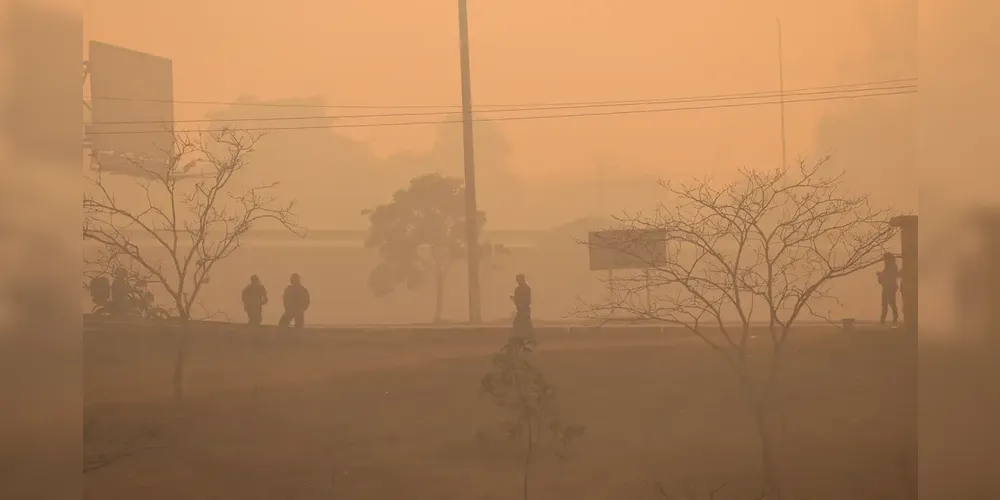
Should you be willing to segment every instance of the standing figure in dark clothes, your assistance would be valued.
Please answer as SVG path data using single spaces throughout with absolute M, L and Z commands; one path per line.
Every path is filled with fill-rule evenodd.
M 308 291 L 301 283 L 300 276 L 296 273 L 292 273 L 290 281 L 290 285 L 286 287 L 283 296 L 283 300 L 285 311 L 279 322 L 279 326 L 283 327 L 288 326 L 293 320 L 296 328 L 304 328 L 304 314 L 310 304 L 310 296 Z
M 262 307 L 268 303 L 268 298 L 266 288 L 262 285 L 258 276 L 253 274 L 250 279 L 250 283 L 242 290 L 242 299 L 245 311 L 247 313 L 249 325 L 258 326 L 262 324 Z
M 885 253 L 883 257 L 884 266 L 883 270 L 875 272 L 882 289 L 881 310 L 880 324 L 884 325 L 890 308 L 892 312 L 892 326 L 898 325 L 898 311 L 896 298 L 899 288 L 900 271 L 896 263 L 895 256 L 890 253 Z
M 526 282 L 524 274 L 518 274 L 516 277 L 517 286 L 511 298 L 514 303 L 516 310 L 515 317 L 513 323 L 514 334 L 520 336 L 530 336 L 533 330 L 533 326 L 531 316 L 531 289 Z

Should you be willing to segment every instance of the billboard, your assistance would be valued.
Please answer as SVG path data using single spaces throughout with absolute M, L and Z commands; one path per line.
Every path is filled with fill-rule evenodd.
M 666 234 L 665 230 L 651 229 L 631 229 L 629 230 L 610 230 L 590 232 L 588 240 L 590 270 L 595 271 L 603 270 L 646 269 L 664 265 L 667 261 Z
M 130 158 L 137 161 L 165 163 L 174 146 L 173 125 L 173 85 L 172 60 L 107 44 L 90 41 L 88 62 L 91 103 L 91 122 L 87 128 L 87 137 L 93 152 L 101 158 L 108 158 L 107 163 L 128 164 L 114 159 Z

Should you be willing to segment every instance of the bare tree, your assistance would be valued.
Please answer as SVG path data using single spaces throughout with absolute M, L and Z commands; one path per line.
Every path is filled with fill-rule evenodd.
M 89 179 L 83 198 L 83 239 L 101 244 L 104 250 L 85 264 L 93 270 L 121 265 L 132 266 L 144 281 L 157 283 L 169 296 L 173 312 L 182 324 L 175 375 L 175 398 L 180 399 L 183 388 L 183 339 L 187 323 L 191 320 L 201 292 L 216 264 L 233 254 L 240 246 L 242 239 L 255 225 L 269 221 L 296 233 L 301 232 L 293 217 L 294 201 L 281 203 L 270 194 L 276 183 L 247 187 L 234 180 L 246 167 L 260 135 L 228 129 L 205 136 L 182 136 L 177 138 L 174 150 L 167 152 L 167 162 L 155 165 L 139 160 L 128 160 L 138 175 L 130 190 L 143 201 L 129 203 L 119 200 L 127 195 L 111 186 L 100 166 Z M 198 162 L 205 167 L 193 173 Z
M 783 498 L 772 422 L 778 381 L 784 363 L 788 339 L 797 321 L 807 315 L 820 316 L 820 303 L 837 300 L 831 294 L 832 282 L 878 263 L 895 232 L 889 225 L 890 211 L 872 208 L 867 196 L 847 193 L 839 175 L 823 175 L 824 159 L 812 164 L 764 172 L 742 169 L 738 181 L 720 186 L 708 179 L 682 185 L 660 182 L 670 199 L 650 214 L 637 213 L 620 217 L 618 221 L 638 234 L 651 230 L 665 235 L 666 257 L 659 256 L 640 273 L 614 277 L 606 302 L 585 305 L 579 313 L 604 319 L 619 311 L 641 318 L 678 325 L 694 334 L 723 357 L 737 376 L 753 414 L 760 441 L 765 493 L 772 498 Z M 752 356 L 752 330 L 766 324 L 765 342 L 770 344 L 767 356 Z M 633 260 L 652 254 L 638 245 L 628 255 Z

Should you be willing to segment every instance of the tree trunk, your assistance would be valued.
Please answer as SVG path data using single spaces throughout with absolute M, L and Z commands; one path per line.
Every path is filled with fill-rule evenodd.
M 760 444 L 762 474 L 764 490 L 764 498 L 771 500 L 783 500 L 784 496 L 776 451 L 776 445 L 771 428 L 768 403 L 759 401 L 754 404 L 753 412 Z
M 525 458 L 523 465 L 522 500 L 529 500 L 529 473 L 534 451 L 534 442 L 533 438 L 534 434 L 534 430 L 532 424 L 530 416 L 527 420 L 527 448 Z
M 173 374 L 173 397 L 175 405 L 180 405 L 183 399 L 184 391 L 184 376 L 186 367 L 188 334 L 189 325 L 187 321 L 182 319 L 178 329 L 176 338 L 177 342 Z
M 433 323 L 440 323 L 442 314 L 444 290 L 444 276 L 442 272 L 438 271 L 435 274 L 435 309 L 433 319 Z
M 782 374 L 784 366 L 784 357 L 787 339 L 787 331 L 781 331 L 782 340 L 773 346 L 769 375 L 765 387 L 767 391 L 766 395 L 768 408 L 777 413 L 780 427 L 780 431 L 783 435 L 787 430 L 787 421 L 785 409 L 784 400 L 780 395 L 782 389 Z M 779 393 L 778 397 L 775 397 L 775 393 Z
M 523 470 L 522 493 L 522 500 L 529 500 L 529 478 L 530 464 L 527 460 L 523 465 Z

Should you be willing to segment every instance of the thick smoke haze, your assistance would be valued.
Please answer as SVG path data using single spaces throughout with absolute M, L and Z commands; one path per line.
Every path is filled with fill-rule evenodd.
M 786 89 L 914 77 L 915 6 L 910 2 L 872 4 L 861 1 L 754 6 L 714 1 L 675 6 L 646 0 L 622 9 L 607 1 L 584 4 L 559 1 L 471 5 L 474 105 L 552 103 L 575 101 L 656 99 L 777 90 L 778 79 L 776 16 L 782 19 Z M 277 12 L 262 4 L 223 1 L 197 5 L 197 17 L 184 4 L 150 5 L 100 0 L 86 4 L 85 37 L 174 59 L 177 100 L 232 101 L 245 94 L 270 103 L 315 97 L 326 103 L 353 105 L 455 105 L 459 92 L 453 3 L 443 0 L 375 6 L 364 3 L 310 4 Z M 724 179 L 740 167 L 769 168 L 781 163 L 780 117 L 775 105 L 632 115 L 484 123 L 477 138 L 481 204 L 499 229 L 548 228 L 603 209 L 593 202 L 601 184 L 607 186 L 607 211 L 644 208 L 656 202 L 656 189 L 640 189 L 649 179 L 712 174 Z M 449 173 L 461 171 L 460 126 L 413 126 L 274 132 L 258 168 L 301 198 L 303 220 L 311 227 L 327 229 L 364 226 L 358 212 L 414 175 L 430 169 Z M 787 149 L 790 160 L 837 151 L 854 184 L 905 210 L 915 207 L 915 187 L 907 170 L 911 136 L 906 132 L 914 98 L 898 97 L 790 104 L 787 109 Z M 256 108 L 227 111 L 216 106 L 177 104 L 177 119 L 246 114 L 270 116 L 271 110 Z M 293 108 L 288 115 L 371 114 L 387 110 Z M 415 118 L 337 119 L 341 123 L 401 122 Z M 601 175 L 601 158 L 613 158 L 614 173 Z M 876 142 L 863 127 L 881 130 L 891 136 Z M 124 21 L 133 18 L 158 19 L 141 27 Z M 327 123 L 313 120 L 294 125 Z
M 0 498 L 79 498 L 85 489 L 81 467 L 84 406 L 109 411 L 111 429 L 137 404 L 152 420 L 192 431 L 200 406 L 162 413 L 143 383 L 168 385 L 173 351 L 152 358 L 108 356 L 85 368 L 80 318 L 92 305 L 81 290 L 81 255 L 93 250 L 80 243 L 81 158 L 80 64 L 92 39 L 173 59 L 177 126 L 192 130 L 267 117 L 267 128 L 332 125 L 309 130 L 268 130 L 254 153 L 243 184 L 277 182 L 276 196 L 297 201 L 297 218 L 309 234 L 290 258 L 286 243 L 255 237 L 214 275 L 204 292 L 208 308 L 243 322 L 239 291 L 251 274 L 259 274 L 271 289 L 274 305 L 291 272 L 300 272 L 314 296 L 316 323 L 412 323 L 429 321 L 435 297 L 426 289 L 375 299 L 365 285 L 375 254 L 360 247 L 369 222 L 361 212 L 386 202 L 413 177 L 430 172 L 462 173 L 461 127 L 454 123 L 460 99 L 457 23 L 454 0 L 236 1 L 0 0 L 0 409 Z M 497 104 L 543 108 L 554 103 L 661 99 L 775 91 L 779 86 L 776 18 L 782 20 L 784 88 L 797 89 L 918 77 L 919 94 L 786 104 L 785 135 L 788 161 L 830 156 L 851 189 L 872 193 L 873 201 L 922 216 L 919 408 L 900 403 L 886 429 L 906 428 L 919 411 L 920 499 L 998 498 L 996 409 L 994 352 L 946 343 L 992 338 L 989 328 L 957 330 L 963 311 L 955 276 L 976 230 L 965 222 L 970 211 L 996 205 L 1000 59 L 1000 3 L 986 0 L 668 1 L 470 1 L 473 98 L 477 117 L 518 115 L 483 111 Z M 580 233 L 609 221 L 609 214 L 649 209 L 664 199 L 656 180 L 734 179 L 739 168 L 772 169 L 782 162 L 781 118 L 777 105 L 532 120 L 484 121 L 475 124 L 480 208 L 488 214 L 484 234 L 511 251 L 483 268 L 483 316 L 507 322 L 515 273 L 526 273 L 534 286 L 537 317 L 558 320 L 582 297 L 602 294 L 599 281 L 586 270 L 586 253 L 561 236 L 568 226 Z M 593 412 L 591 442 L 606 443 L 629 431 L 629 450 L 655 438 L 686 436 L 723 421 L 730 430 L 747 422 L 722 420 L 745 410 L 713 405 L 712 418 L 694 417 L 652 435 L 636 432 L 643 414 L 662 426 L 715 381 L 713 372 L 680 372 L 645 353 L 623 361 L 624 343 L 600 355 L 564 361 L 562 383 L 581 383 L 569 406 L 585 407 L 592 394 L 613 394 Z M 423 418 L 435 409 L 468 410 L 440 393 L 464 381 L 391 371 L 430 363 L 412 352 L 387 354 L 366 337 L 364 351 L 385 374 L 357 385 L 323 386 L 335 424 L 304 410 L 296 417 L 327 431 L 404 432 L 390 405 L 409 399 Z M 305 353 L 287 347 L 278 366 L 231 369 L 200 358 L 203 400 L 211 400 L 233 381 L 254 398 L 275 397 L 253 377 L 301 376 L 313 383 L 334 364 L 355 362 L 339 352 Z M 879 293 L 868 274 L 837 289 L 848 298 L 840 316 L 874 317 Z M 463 265 L 456 265 L 445 286 L 444 317 L 464 322 L 467 300 Z M 834 366 L 820 385 L 801 391 L 834 402 L 833 384 L 864 385 L 847 364 Z M 885 383 L 870 410 L 904 392 L 914 371 L 876 366 Z M 629 471 L 635 481 L 695 462 L 686 455 Z M 90 487 L 126 493 L 126 468 L 92 480 Z M 605 373 L 631 377 L 634 387 L 664 389 L 657 393 L 607 388 Z M 277 469 L 262 461 L 256 472 L 239 477 L 249 498 L 256 481 Z M 597 475 L 603 462 L 584 462 L 566 488 Z M 226 430 L 262 423 L 234 410 L 223 419 Z M 846 399 L 844 405 L 798 419 L 852 418 L 835 412 L 864 404 Z M 262 403 L 276 420 L 296 392 Z M 269 430 L 257 435 L 277 457 L 283 433 Z M 871 369 L 882 338 L 869 337 L 862 365 Z M 399 380 L 422 384 L 420 392 L 397 398 Z M 417 104 L 442 113 L 421 117 L 399 116 Z M 421 440 L 445 425 L 427 417 Z M 441 354 L 433 343 L 425 350 L 441 357 L 470 355 L 462 349 Z M 310 472 L 317 462 L 303 459 L 287 469 Z M 705 461 L 725 466 L 710 448 L 698 449 Z M 625 498 L 618 492 L 579 489 L 575 493 Z M 112 390 L 84 396 L 87 373 L 93 385 Z M 562 242 L 532 253 L 530 240 Z M 125 190 L 122 203 L 143 203 L 142 195 Z M 813 445 L 839 439 L 821 428 Z M 719 383 L 705 399 L 716 400 L 730 385 Z M 190 491 L 164 489 L 165 480 L 152 490 L 183 496 Z M 137 370 L 123 374 L 108 367 L 120 362 Z M 639 366 L 661 369 L 651 383 Z M 311 433 L 301 441 L 314 444 L 329 437 Z M 132 179 L 116 178 L 113 185 L 123 189 Z M 852 454 L 843 462 L 868 467 Z M 206 444 L 191 438 L 186 452 Z M 611 432 L 598 425 L 618 418 Z M 649 403 L 669 391 L 673 400 Z M 665 383 L 684 379 L 684 390 Z M 302 106 L 250 107 L 254 103 Z M 186 464 L 208 475 L 212 468 Z

